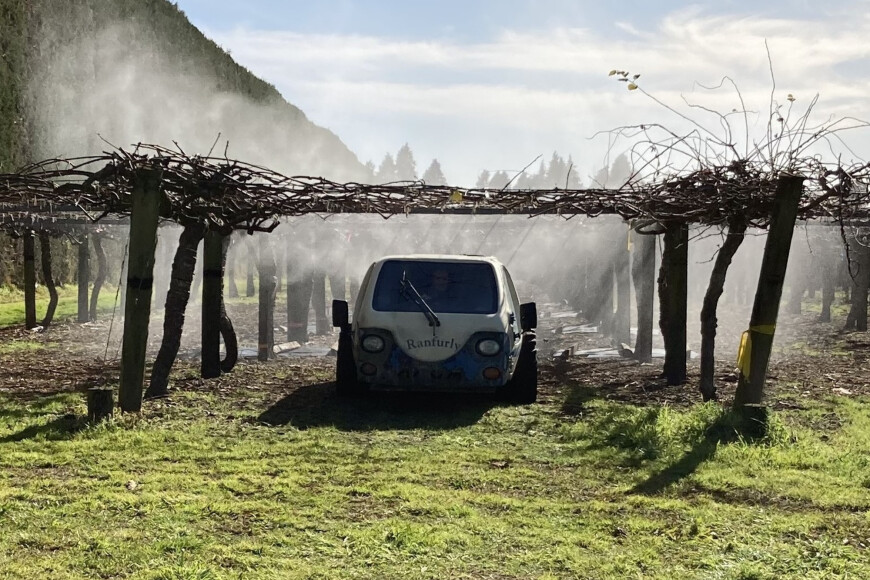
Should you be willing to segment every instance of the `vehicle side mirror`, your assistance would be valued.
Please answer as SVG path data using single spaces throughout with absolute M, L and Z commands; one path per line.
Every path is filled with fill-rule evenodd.
M 333 327 L 344 328 L 349 324 L 349 309 L 348 302 L 343 300 L 332 300 L 332 323 Z
M 536 303 L 532 302 L 520 304 L 520 319 L 522 330 L 529 330 L 537 328 L 537 316 Z

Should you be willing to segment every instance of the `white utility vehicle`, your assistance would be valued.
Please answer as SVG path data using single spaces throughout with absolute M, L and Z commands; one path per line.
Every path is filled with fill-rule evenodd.
M 333 325 L 340 328 L 336 382 L 339 395 L 361 394 L 371 388 L 412 390 L 496 393 L 513 402 L 530 404 L 537 398 L 536 308 L 534 303 L 520 304 L 514 285 L 505 266 L 493 257 L 445 255 L 402 255 L 382 258 L 370 266 L 362 281 L 350 324 L 347 301 L 333 300 Z

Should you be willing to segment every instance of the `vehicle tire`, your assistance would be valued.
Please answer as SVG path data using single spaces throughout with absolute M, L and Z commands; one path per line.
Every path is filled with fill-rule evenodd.
M 356 372 L 356 366 L 353 355 L 351 333 L 350 328 L 346 330 L 342 329 L 339 335 L 336 368 L 336 391 L 339 396 L 353 396 L 361 391 Z
M 516 368 L 512 377 L 505 386 L 504 394 L 507 401 L 518 404 L 530 404 L 537 401 L 537 391 L 538 373 L 536 343 L 536 335 L 534 331 L 530 331 L 524 334 Z

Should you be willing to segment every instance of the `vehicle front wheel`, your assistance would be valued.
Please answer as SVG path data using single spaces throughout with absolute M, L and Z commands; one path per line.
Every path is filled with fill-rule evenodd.
M 536 343 L 536 334 L 532 331 L 524 334 L 515 372 L 512 377 L 505 385 L 503 391 L 504 399 L 515 404 L 530 404 L 537 401 L 537 391 L 538 373 Z
M 357 394 L 361 391 L 360 384 L 357 377 L 355 361 L 353 355 L 353 347 L 351 335 L 351 331 L 342 329 L 339 335 L 336 368 L 336 391 L 339 396 L 351 396 Z

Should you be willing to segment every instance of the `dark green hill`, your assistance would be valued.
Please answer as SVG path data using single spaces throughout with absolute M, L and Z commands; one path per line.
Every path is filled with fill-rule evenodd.
M 207 152 L 220 133 L 221 137 L 217 152 L 223 154 L 225 142 L 229 142 L 228 156 L 262 164 L 286 173 L 315 174 L 338 180 L 365 179 L 368 172 L 334 133 L 313 124 L 300 109 L 285 101 L 274 87 L 253 75 L 192 25 L 178 7 L 166 0 L 0 0 L 0 171 L 11 170 L 27 160 L 94 153 L 107 148 L 105 141 L 125 147 L 140 141 L 170 145 L 176 140 L 186 151 Z

